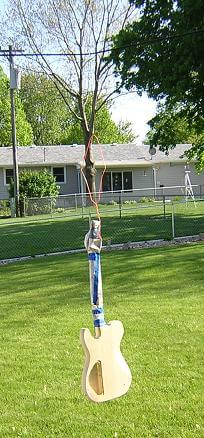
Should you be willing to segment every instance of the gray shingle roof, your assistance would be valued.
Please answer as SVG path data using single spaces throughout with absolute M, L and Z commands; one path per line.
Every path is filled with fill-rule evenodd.
M 155 155 L 151 156 L 149 153 L 149 146 L 145 145 L 127 144 L 99 145 L 97 144 L 92 146 L 94 158 L 97 166 L 103 165 L 105 160 L 106 166 L 131 166 L 150 165 L 165 162 L 175 162 L 186 161 L 186 158 L 181 158 L 186 150 L 187 150 L 192 146 L 187 144 L 177 145 L 175 149 L 169 151 L 168 155 L 158 150 Z M 84 145 L 78 145 L 74 146 L 66 145 L 59 145 L 55 146 L 37 146 L 17 147 L 18 159 L 19 166 L 34 165 L 38 166 L 43 165 L 53 165 L 78 164 L 83 165 Z M 12 147 L 0 147 L 0 167 L 12 166 L 13 162 Z

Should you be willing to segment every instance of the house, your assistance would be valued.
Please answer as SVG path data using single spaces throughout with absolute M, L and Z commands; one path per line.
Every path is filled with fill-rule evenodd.
M 158 150 L 153 150 L 151 155 L 147 145 L 125 144 L 111 144 L 101 145 L 97 144 L 92 146 L 97 171 L 96 176 L 96 186 L 98 191 L 101 174 L 104 169 L 104 162 L 106 166 L 106 171 L 103 180 L 103 192 L 118 191 L 122 191 L 124 195 L 128 197 L 133 189 L 142 189 L 138 192 L 138 196 L 142 196 L 144 188 L 151 188 L 160 192 L 169 186 L 184 186 L 185 180 L 185 171 L 187 165 L 190 172 L 191 184 L 195 184 L 200 186 L 200 191 L 204 192 L 204 173 L 198 175 L 193 164 L 188 164 L 187 159 L 184 154 L 185 150 L 189 149 L 190 145 L 183 144 L 177 145 L 175 149 L 169 151 L 168 155 Z M 18 147 L 17 151 L 19 171 L 23 169 L 30 169 L 35 170 L 46 169 L 53 173 L 60 188 L 60 194 L 71 194 L 85 192 L 85 184 L 80 170 L 84 165 L 84 145 L 58 145 L 56 146 L 40 146 Z M 9 198 L 8 190 L 9 181 L 13 174 L 13 160 L 12 147 L 0 147 L 0 200 Z M 181 194 L 181 189 L 171 189 L 172 194 Z

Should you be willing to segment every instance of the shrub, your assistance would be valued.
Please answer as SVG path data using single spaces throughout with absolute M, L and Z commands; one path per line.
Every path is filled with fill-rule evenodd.
M 22 217 L 24 214 L 25 198 L 37 198 L 48 197 L 54 200 L 57 196 L 59 192 L 59 187 L 56 183 L 55 177 L 51 173 L 46 170 L 34 171 L 28 170 L 30 171 L 24 171 L 20 172 L 19 177 L 19 189 L 20 209 L 20 213 Z M 14 184 L 13 180 L 11 180 L 9 189 L 9 193 L 12 198 L 14 195 Z
M 135 200 L 128 200 L 124 201 L 124 204 L 127 205 L 133 205 L 137 204 L 137 201 Z
M 182 197 L 180 196 L 175 196 L 175 198 L 174 196 L 172 200 L 175 202 L 177 202 L 182 201 Z
M 0 203 L 0 216 L 10 216 L 11 214 L 10 206 L 10 202 L 7 200 L 1 200 Z
M 118 205 L 116 201 L 112 200 L 111 201 L 110 200 L 108 204 L 111 205 L 115 206 Z
M 153 201 L 153 199 L 148 197 L 143 197 L 139 199 L 138 202 L 141 203 L 152 203 Z

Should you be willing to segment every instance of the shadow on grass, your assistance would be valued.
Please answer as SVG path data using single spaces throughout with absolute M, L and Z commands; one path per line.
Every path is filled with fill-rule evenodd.
M 87 218 L 83 220 L 79 219 L 74 221 L 64 218 L 62 219 L 36 222 L 24 222 L 1 226 L 0 230 L 1 234 L 0 259 L 27 256 L 32 256 L 52 252 L 58 252 L 68 250 L 81 248 L 84 237 L 89 227 Z
M 203 271 L 204 255 L 204 245 L 195 244 L 189 246 L 161 248 L 144 250 L 134 250 L 106 253 L 102 254 L 102 269 L 105 300 L 105 306 L 112 308 L 123 302 L 131 308 L 133 297 L 139 300 L 141 296 L 150 298 L 150 306 L 152 297 L 159 299 L 165 297 L 172 301 L 172 306 L 174 300 L 185 298 L 195 293 L 195 287 L 190 288 L 196 284 L 196 294 L 203 294 L 204 275 Z M 41 317 L 57 312 L 61 309 L 71 309 L 76 314 L 85 312 L 89 315 L 90 306 L 88 262 L 86 254 L 71 255 L 45 258 L 1 267 L 0 292 L 2 307 L 2 323 L 22 327 L 29 324 L 36 316 Z M 25 313 L 17 320 L 12 320 L 12 314 L 15 314 L 19 308 L 19 316 L 22 310 L 27 311 L 29 315 L 25 321 Z
M 111 275 L 108 281 L 108 287 L 112 290 L 116 291 L 121 294 L 136 295 L 140 294 L 162 296 L 166 295 L 170 296 L 180 298 L 187 293 L 188 295 L 195 293 L 195 289 L 191 291 L 190 287 L 195 281 L 197 285 L 196 293 L 200 294 L 204 292 L 204 273 L 203 269 L 204 259 L 204 244 L 193 244 L 188 246 L 155 248 L 152 250 L 128 250 L 110 254 L 108 262 L 110 266 Z M 110 258 L 115 258 L 113 265 Z M 104 286 L 107 284 L 105 280 Z

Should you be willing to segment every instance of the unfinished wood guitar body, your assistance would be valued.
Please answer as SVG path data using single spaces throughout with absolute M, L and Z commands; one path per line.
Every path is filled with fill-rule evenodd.
M 120 350 L 120 345 L 124 330 L 122 323 L 119 321 L 115 320 L 97 329 L 95 338 L 93 337 L 88 328 L 81 329 L 80 336 L 81 341 L 85 354 L 85 363 L 82 378 L 82 389 L 89 399 L 95 402 L 102 402 L 122 396 L 128 391 L 132 380 L 130 370 Z

